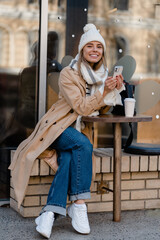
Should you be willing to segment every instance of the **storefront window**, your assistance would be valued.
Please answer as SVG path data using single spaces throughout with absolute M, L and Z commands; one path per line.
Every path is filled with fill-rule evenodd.
M 1 111 L 0 118 L 0 199 L 9 195 L 9 171 L 7 170 L 10 160 L 10 150 L 16 148 L 20 142 L 30 134 L 36 123 L 36 87 L 38 63 L 38 47 L 37 43 L 39 31 L 39 1 L 34 1 L 34 5 L 28 5 L 27 0 L 18 1 L 10 0 L 6 1 L 2 0 L 0 2 L 0 113 Z
M 79 0 L 71 1 L 73 0 L 64 1 L 60 1 L 49 4 L 48 13 L 49 13 L 48 34 L 48 41 L 47 64 L 47 98 L 46 102 L 47 110 L 58 98 L 58 91 L 59 93 L 58 82 L 59 74 L 62 69 L 69 64 L 72 58 L 76 56 L 78 49 L 78 45 L 79 39 L 83 31 L 83 26 L 87 23 L 87 19 L 88 1 Z M 53 8 L 56 13 L 53 13 Z
M 130 80 L 130 84 L 135 85 L 135 89 L 136 107 L 137 113 L 153 116 L 153 121 L 149 123 L 138 123 L 137 128 L 137 142 L 160 144 L 160 138 L 159 134 L 160 128 L 160 83 L 160 72 L 159 68 L 160 62 L 159 51 L 160 53 L 159 27 L 160 27 L 158 15 L 159 4 L 155 5 L 154 1 L 109 1 L 99 1 L 89 0 L 88 22 L 94 22 L 100 30 L 106 41 L 107 47 L 107 62 L 109 71 L 111 71 L 113 66 L 117 61 L 117 60 L 126 55 L 130 55 L 134 57 L 136 61 L 136 70 L 133 76 Z M 99 146 L 106 146 L 105 139 L 112 134 L 111 125 L 107 131 L 105 127 L 99 127 Z M 123 133 L 126 138 L 128 134 L 125 128 Z M 143 5 L 143 12 L 141 10 Z M 105 130 L 107 134 L 104 134 Z
M 56 3 L 49 4 L 49 25 L 48 32 L 53 31 L 57 33 L 58 37 L 58 44 L 56 48 L 56 59 L 63 67 L 62 60 L 64 56 L 70 52 L 71 58 L 75 56 L 77 49 L 77 43 L 82 32 L 82 25 L 80 26 L 77 24 L 85 19 L 83 25 L 86 23 L 94 23 L 100 30 L 105 39 L 107 46 L 107 60 L 109 72 L 111 71 L 115 63 L 122 57 L 126 55 L 130 55 L 136 59 L 136 70 L 129 83 L 135 85 L 136 111 L 141 114 L 152 115 L 153 119 L 152 123 L 139 123 L 136 127 L 136 141 L 139 142 L 160 144 L 160 138 L 157 133 L 160 129 L 160 120 L 159 116 L 160 112 L 160 98 L 158 93 L 160 85 L 159 64 L 160 64 L 159 49 L 159 25 L 158 10 L 159 4 L 154 5 L 154 1 L 130 1 L 126 0 L 112 1 L 101 0 L 101 1 L 90 0 L 88 1 L 83 1 L 84 6 L 79 4 L 76 5 L 76 1 L 58 1 L 58 4 Z M 53 88 L 55 87 L 55 91 L 57 92 L 57 80 L 59 73 L 54 72 L 54 87 L 50 85 L 53 84 L 53 74 L 49 73 L 48 83 L 48 89 L 47 100 L 48 104 L 47 109 L 56 99 L 58 94 L 54 94 Z M 112 126 L 108 126 L 108 131 L 100 126 L 98 130 L 99 133 L 98 138 L 99 146 L 105 146 L 106 137 L 107 136 L 112 136 Z M 77 16 L 78 22 L 75 21 L 74 15 L 71 11 L 69 15 L 67 15 L 67 7 L 70 3 L 75 12 L 78 7 L 82 14 Z M 128 136 L 129 129 L 124 127 L 123 131 L 124 139 Z M 67 36 L 73 36 L 68 43 L 67 41 Z M 67 33 L 67 20 L 69 24 L 69 30 Z M 107 146 L 112 146 L 112 141 Z M 82 13 L 82 12 L 86 14 L 86 18 Z M 143 13 L 141 10 L 143 4 Z M 53 14 L 52 9 L 56 12 Z M 106 136 L 104 134 L 106 130 Z

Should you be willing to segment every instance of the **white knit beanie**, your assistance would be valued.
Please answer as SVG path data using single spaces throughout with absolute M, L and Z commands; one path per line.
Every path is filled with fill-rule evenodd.
M 86 24 L 83 29 L 84 33 L 81 37 L 80 40 L 78 48 L 78 52 L 80 53 L 80 52 L 86 44 L 92 41 L 96 41 L 100 42 L 103 46 L 104 48 L 104 52 L 106 52 L 106 47 L 105 42 L 103 38 L 99 32 L 94 24 Z

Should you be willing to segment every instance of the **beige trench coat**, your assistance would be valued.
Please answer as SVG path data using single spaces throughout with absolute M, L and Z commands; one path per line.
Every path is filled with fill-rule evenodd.
M 35 160 L 40 154 L 44 152 L 59 135 L 69 126 L 76 120 L 78 115 L 86 116 L 92 113 L 92 112 L 105 106 L 102 95 L 98 91 L 93 95 L 86 98 L 86 84 L 82 77 L 80 77 L 78 73 L 69 67 L 66 67 L 61 71 L 59 81 L 60 95 L 59 99 L 48 111 L 37 124 L 34 130 L 30 136 L 19 145 L 14 155 L 13 160 L 9 168 L 11 170 L 11 174 L 16 197 L 18 202 L 18 208 L 21 205 L 24 198 L 32 168 Z M 84 130 L 84 134 L 85 134 L 89 137 L 90 130 L 86 127 Z

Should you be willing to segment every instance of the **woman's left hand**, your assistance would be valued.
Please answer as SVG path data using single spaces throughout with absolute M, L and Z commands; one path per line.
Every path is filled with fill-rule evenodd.
M 122 74 L 121 74 L 117 76 L 116 77 L 117 82 L 116 89 L 118 90 L 122 87 L 123 81 L 124 80 Z

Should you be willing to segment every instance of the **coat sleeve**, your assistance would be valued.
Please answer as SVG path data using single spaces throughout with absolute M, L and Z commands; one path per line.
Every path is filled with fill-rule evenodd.
M 72 69 L 69 70 L 71 71 L 65 71 L 65 69 L 61 72 L 60 76 L 59 83 L 60 92 L 63 96 L 72 109 L 82 116 L 87 116 L 94 112 L 94 111 L 98 110 L 105 105 L 103 98 L 100 92 L 101 91 L 98 91 L 94 94 L 91 96 L 83 96 L 82 89 L 82 85 L 80 90 L 80 84 L 78 81 L 79 76 L 74 74 Z

